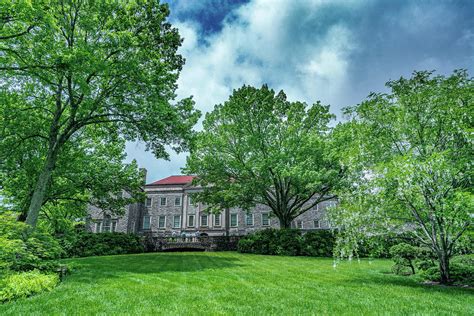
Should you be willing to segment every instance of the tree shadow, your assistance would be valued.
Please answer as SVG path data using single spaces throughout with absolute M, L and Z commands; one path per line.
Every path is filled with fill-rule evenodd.
M 118 278 L 128 274 L 141 274 L 156 275 L 168 272 L 184 273 L 237 267 L 242 265 L 237 258 L 229 256 L 215 256 L 199 255 L 199 253 L 166 253 L 150 253 L 140 254 L 79 258 L 66 261 L 71 263 L 72 273 L 65 280 L 73 282 L 97 283 L 105 279 Z
M 393 274 L 385 273 L 380 273 L 380 275 L 375 275 L 371 274 L 368 278 L 357 277 L 346 280 L 346 283 L 360 286 L 363 284 L 371 284 L 376 285 L 387 284 L 396 286 L 416 288 L 424 291 L 425 292 L 434 292 L 456 294 L 474 294 L 474 290 L 473 288 L 454 286 L 432 285 L 428 284 L 424 284 L 416 280 L 406 276 L 398 276 Z

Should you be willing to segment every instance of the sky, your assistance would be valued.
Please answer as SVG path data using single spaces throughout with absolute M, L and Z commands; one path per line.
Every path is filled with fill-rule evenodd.
M 214 106 L 227 100 L 232 91 L 245 84 L 259 87 L 263 84 L 267 84 L 276 91 L 284 90 L 290 101 L 302 101 L 312 104 L 318 100 L 331 106 L 331 111 L 341 120 L 341 108 L 360 103 L 371 92 L 384 92 L 386 81 L 410 76 L 414 70 L 435 70 L 439 74 L 450 74 L 454 69 L 465 68 L 474 77 L 474 0 L 456 1 L 418 1 L 386 0 L 375 1 L 355 0 L 253 0 L 241 1 L 219 0 L 168 0 L 171 12 L 169 20 L 179 31 L 184 40 L 179 52 L 187 60 L 178 81 L 177 99 L 193 96 L 197 107 L 203 114 L 212 110 Z M 186 154 L 171 153 L 170 161 L 158 160 L 139 143 L 127 143 L 127 160 L 136 159 L 140 167 L 146 167 L 148 183 L 180 172 L 186 161 Z

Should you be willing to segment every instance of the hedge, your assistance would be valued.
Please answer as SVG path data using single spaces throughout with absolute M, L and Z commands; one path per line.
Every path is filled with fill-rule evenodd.
M 304 256 L 317 256 L 328 257 L 332 256 L 335 242 L 335 236 L 332 231 L 326 230 L 319 230 L 304 232 L 294 229 L 265 229 L 245 236 L 241 238 L 238 244 L 238 251 L 244 253 L 249 253 L 273 255 Z
M 134 234 L 118 233 L 91 233 L 86 232 L 78 234 L 71 239 L 62 240 L 63 248 L 66 253 L 66 257 L 81 257 L 92 256 L 111 255 L 137 253 L 144 252 L 144 245 L 142 237 Z

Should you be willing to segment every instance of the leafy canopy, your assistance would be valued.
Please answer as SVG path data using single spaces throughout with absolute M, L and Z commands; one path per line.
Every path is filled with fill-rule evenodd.
M 277 94 L 266 86 L 259 89 L 248 86 L 244 86 L 234 92 L 224 104 L 216 105 L 213 111 L 207 114 L 203 124 L 204 130 L 198 134 L 187 163 L 186 171 L 197 175 L 197 181 L 205 190 L 197 197 L 218 211 L 225 207 L 239 206 L 247 209 L 257 204 L 267 205 L 279 219 L 282 227 L 288 227 L 293 219 L 308 210 L 318 202 L 332 197 L 329 192 L 338 185 L 341 170 L 336 159 L 334 159 L 328 135 L 330 131 L 328 124 L 333 117 L 329 112 L 329 107 L 322 105 L 318 102 L 311 106 L 301 102 L 289 102 L 282 90 Z
M 0 85 L 0 184 L 28 216 L 26 221 L 35 227 L 40 209 L 48 202 L 60 196 L 64 199 L 84 199 L 91 195 L 84 191 L 95 190 L 93 197 L 102 204 L 117 209 L 105 195 L 100 196 L 99 190 L 111 189 L 109 195 L 117 196 L 118 187 L 130 182 L 129 188 L 136 189 L 139 177 L 136 165 L 122 167 L 124 142 L 130 140 L 143 140 L 156 157 L 167 158 L 166 145 L 177 151 L 186 150 L 193 133 L 191 129 L 199 117 L 190 98 L 174 102 L 177 78 L 185 60 L 176 52 L 182 41 L 177 30 L 167 22 L 168 6 L 155 1 L 45 1 L 0 2 L 0 71 L 2 78 Z
M 456 71 L 448 77 L 434 76 L 432 72 L 415 72 L 410 79 L 402 78 L 386 83 L 391 93 L 373 93 L 359 105 L 345 109 L 351 120 L 338 126 L 336 134 L 339 139 L 345 139 L 346 146 L 340 148 L 344 163 L 351 172 L 351 184 L 341 196 L 341 207 L 334 217 L 341 227 L 345 228 L 347 240 L 342 240 L 342 247 L 353 247 L 363 236 L 391 231 L 410 230 L 421 243 L 431 248 L 438 257 L 445 274 L 449 271 L 449 258 L 454 254 L 456 244 L 465 232 L 470 229 L 474 212 L 473 177 L 473 153 L 474 82 L 465 71 Z

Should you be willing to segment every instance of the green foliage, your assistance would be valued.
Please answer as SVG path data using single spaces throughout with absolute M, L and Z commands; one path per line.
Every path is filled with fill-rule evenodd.
M 250 253 L 272 255 L 303 256 L 332 256 L 335 237 L 331 231 L 322 230 L 306 232 L 303 235 L 300 230 L 290 229 L 265 229 L 245 236 L 240 239 L 238 245 L 238 251 L 244 253 Z
M 61 266 L 56 260 L 62 256 L 63 252 L 58 241 L 54 238 L 46 231 L 39 229 L 32 234 L 26 235 L 27 225 L 17 221 L 14 213 L 4 213 L 0 215 L 1 226 L 0 224 L 0 269 L 16 271 L 28 271 L 37 269 L 43 271 L 55 271 Z
M 43 274 L 36 270 L 32 271 L 24 272 L 7 275 L 4 279 L 0 279 L 0 302 L 8 301 L 29 296 L 43 292 L 52 290 L 59 282 L 59 277 L 55 274 Z
M 471 256 L 458 256 L 453 258 L 450 263 L 450 273 L 451 281 L 456 284 L 474 286 L 474 258 L 471 254 Z M 438 266 L 432 266 L 421 272 L 421 276 L 426 280 L 438 282 L 441 281 L 441 275 Z
M 98 234 L 92 233 L 80 233 L 73 239 L 68 239 L 69 247 L 68 245 L 66 256 L 69 257 L 77 257 L 94 256 L 123 254 L 144 252 L 144 245 L 141 237 L 133 234 L 117 233 L 102 233 Z
M 214 110 L 206 115 L 203 125 L 203 131 L 198 133 L 189 157 L 187 161 L 186 172 L 197 175 L 196 182 L 204 188 L 203 192 L 196 195 L 196 200 L 203 201 L 213 210 L 220 211 L 225 207 L 237 206 L 247 209 L 257 204 L 267 205 L 279 220 L 282 228 L 289 228 L 292 220 L 313 207 L 320 201 L 334 198 L 331 192 L 338 186 L 341 179 L 341 170 L 330 136 L 329 122 L 335 117 L 329 112 L 329 106 L 325 106 L 318 102 L 309 107 L 306 103 L 288 101 L 283 91 L 277 93 L 265 86 L 259 89 L 247 85 L 233 91 L 228 101 L 215 106 Z
M 63 2 L 47 1 L 20 2 L 0 1 L 0 73 L 2 80 L 0 92 L 0 181 L 5 200 L 22 213 L 28 224 L 35 228 L 41 210 L 45 217 L 54 221 L 64 215 L 68 218 L 81 218 L 88 202 L 118 214 L 130 202 L 144 199 L 140 187 L 143 181 L 135 162 L 124 166 L 125 141 L 142 140 L 157 158 L 168 158 L 167 146 L 177 151 L 186 150 L 193 135 L 192 128 L 199 116 L 190 98 L 175 101 L 176 82 L 185 60 L 177 52 L 182 40 L 177 29 L 168 24 L 169 7 L 156 1 L 74 1 Z M 123 188 L 133 194 L 130 199 L 122 197 Z
M 408 268 L 410 269 L 409 273 L 414 274 L 416 273 L 415 268 L 414 262 L 420 255 L 420 249 L 409 244 L 405 243 L 401 243 L 390 248 L 390 253 L 395 263 L 394 267 L 391 269 L 397 274 L 405 274 L 404 268 Z
M 472 135 L 474 123 L 474 80 L 462 69 L 449 76 L 434 76 L 432 72 L 415 72 L 411 78 L 402 78 L 387 83 L 390 93 L 373 93 L 359 105 L 346 109 L 349 121 L 338 125 L 333 135 L 340 145 L 339 149 L 342 162 L 347 168 L 347 187 L 339 193 L 341 204 L 330 214 L 333 223 L 343 229 L 338 247 L 340 253 L 349 257 L 362 240 L 369 236 L 412 231 L 418 242 L 428 247 L 437 255 L 444 283 L 449 282 L 449 259 L 458 252 L 457 245 L 472 223 L 471 213 L 474 208 L 474 182 Z
M 333 231 L 325 230 L 318 230 L 316 231 L 311 231 L 307 232 L 303 235 L 302 248 L 302 254 L 307 256 L 324 257 L 330 257 L 333 255 L 333 251 L 335 244 L 336 235 Z

